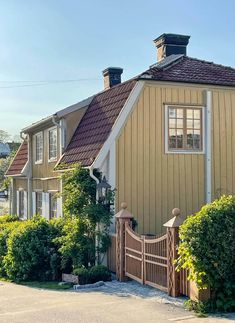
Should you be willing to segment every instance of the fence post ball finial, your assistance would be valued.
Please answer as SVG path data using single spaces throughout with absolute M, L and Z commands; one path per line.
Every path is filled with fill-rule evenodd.
M 180 214 L 180 209 L 179 208 L 175 208 L 172 210 L 172 214 L 175 218 L 175 216 L 179 216 Z
M 127 203 L 126 202 L 122 202 L 121 205 L 121 206 L 122 209 L 126 209 L 127 207 Z

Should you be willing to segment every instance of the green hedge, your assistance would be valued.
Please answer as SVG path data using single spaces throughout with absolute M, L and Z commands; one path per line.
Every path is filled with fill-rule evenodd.
M 180 238 L 182 242 L 179 247 L 179 257 L 178 262 L 179 268 L 185 268 L 190 269 L 190 279 L 195 280 L 199 288 L 210 288 L 212 292 L 213 298 L 210 302 L 210 307 L 215 310 L 231 311 L 235 309 L 235 196 L 223 196 L 219 199 L 205 206 L 196 214 L 187 218 L 180 228 Z
M 9 220 L 11 218 L 9 217 L 1 217 L 0 226 L 0 275 L 1 277 L 5 277 L 7 276 L 4 265 L 4 257 L 6 256 L 7 252 L 7 240 L 10 234 L 19 227 L 22 223 L 18 221 L 4 221 L 3 218 L 5 218 L 5 220 Z
M 15 230 L 10 233 L 7 240 L 7 253 L 3 260 L 4 268 L 8 278 L 16 281 L 33 280 L 52 280 L 58 278 L 60 273 L 58 269 L 60 269 L 60 260 L 57 247 L 53 240 L 57 236 L 58 232 L 57 228 L 49 223 L 45 218 L 35 216 L 31 221 L 25 221 Z
M 89 283 L 95 283 L 99 281 L 110 281 L 111 279 L 111 274 L 109 270 L 106 266 L 100 265 L 96 265 L 98 266 L 94 266 L 89 269 L 88 269 L 84 267 L 80 267 L 73 270 L 73 274 L 78 276 L 79 278 L 79 284 L 81 285 Z
M 15 215 L 3 215 L 5 216 L 0 216 L 0 224 L 4 224 L 5 223 L 19 221 L 19 217 Z
M 102 266 L 93 267 L 90 273 L 85 277 L 88 270 L 84 268 L 91 268 L 95 263 L 95 255 L 96 251 L 95 244 L 95 222 L 91 222 L 87 218 L 65 217 L 57 219 L 53 219 L 49 221 L 42 217 L 36 215 L 33 219 L 25 221 L 18 221 L 17 217 L 6 216 L 1 218 L 0 227 L 0 276 L 5 277 L 14 281 L 28 281 L 33 280 L 42 281 L 60 279 L 62 271 L 70 274 L 74 268 L 84 267 L 81 269 L 77 269 L 84 278 L 84 283 L 100 280 L 108 280 L 111 274 Z

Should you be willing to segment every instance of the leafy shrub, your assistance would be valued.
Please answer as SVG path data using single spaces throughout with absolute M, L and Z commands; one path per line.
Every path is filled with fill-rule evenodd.
M 78 218 L 74 217 L 70 217 L 64 220 L 63 226 L 61 231 L 61 235 L 54 240 L 57 244 L 61 255 L 62 263 L 62 268 L 63 270 L 67 268 L 67 273 L 71 272 L 73 268 L 77 268 L 83 266 L 87 267 L 94 264 L 95 260 L 95 237 L 93 233 L 94 229 L 89 221 L 85 219 Z
M 62 234 L 60 238 L 56 240 L 59 244 L 62 257 L 62 267 L 68 269 L 70 265 L 73 268 L 82 266 L 89 267 L 95 264 L 96 254 L 98 263 L 102 261 L 101 257 L 107 250 L 110 244 L 110 239 L 108 233 L 112 215 L 109 209 L 96 201 L 96 183 L 90 176 L 88 170 L 81 167 L 81 165 L 74 165 L 72 170 L 64 173 L 62 177 L 63 183 L 63 200 L 64 198 L 63 208 L 64 214 L 68 221 L 67 222 L 62 230 Z
M 84 267 L 80 267 L 73 270 L 73 274 L 78 276 L 79 278 L 79 284 L 84 285 L 82 284 L 93 283 L 100 281 L 110 281 L 111 279 L 111 274 L 107 267 L 102 265 L 96 265 L 98 266 L 94 266 L 89 269 L 88 269 Z
M 18 228 L 18 229 L 11 232 L 7 240 L 7 253 L 3 260 L 4 267 L 8 278 L 16 281 L 29 280 L 49 280 L 54 279 L 59 275 L 58 268 L 60 268 L 60 261 L 57 249 L 53 241 L 58 232 L 54 226 L 50 225 L 46 219 L 38 216 L 35 216 L 32 220 L 23 222 Z
M 64 199 L 63 207 L 63 211 L 65 216 L 76 216 L 81 215 L 83 210 L 87 205 L 96 203 L 96 182 L 91 178 L 89 174 L 89 170 L 83 168 L 78 164 L 74 165 L 72 170 L 66 172 L 62 175 L 63 185 L 63 201 Z
M 9 215 L 8 217 L 4 217 L 6 221 L 5 220 L 5 224 L 4 221 L 0 222 L 0 276 L 5 277 L 6 275 L 6 274 L 3 262 L 5 255 L 6 257 L 7 251 L 7 240 L 12 231 L 16 229 L 21 223 L 22 222 L 15 221 L 9 222 L 6 220 L 9 220 Z
M 0 216 L 0 224 L 5 223 L 19 221 L 19 217 L 15 215 L 3 215 L 5 216 Z
M 190 269 L 190 278 L 196 282 L 199 288 L 210 288 L 213 296 L 213 301 L 211 305 L 214 309 L 222 311 L 231 311 L 235 309 L 235 245 L 235 196 L 224 196 L 210 204 L 204 206 L 196 215 L 188 217 L 180 228 L 180 238 L 182 242 L 179 247 L 179 255 L 178 264 L 179 268 L 185 268 Z
M 79 284 L 82 285 L 89 283 L 90 280 L 88 279 L 90 278 L 88 269 L 84 267 L 81 267 L 74 269 L 73 272 L 74 275 L 78 276 L 79 280 Z
M 110 281 L 111 279 L 111 274 L 107 267 L 103 265 L 96 265 L 98 266 L 94 266 L 90 269 L 89 274 L 90 278 L 90 282 L 93 283 L 100 281 Z

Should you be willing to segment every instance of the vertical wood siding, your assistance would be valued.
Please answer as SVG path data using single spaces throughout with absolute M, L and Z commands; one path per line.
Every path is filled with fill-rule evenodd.
M 174 207 L 179 207 L 184 216 L 194 213 L 205 203 L 204 180 L 204 155 L 200 154 L 165 154 L 164 139 L 165 141 L 165 110 L 164 103 L 181 104 L 198 104 L 203 105 L 203 92 L 201 89 L 187 88 L 162 87 L 153 85 L 145 87 L 129 119 L 121 133 L 116 143 L 117 181 L 117 210 L 122 201 L 126 201 L 129 209 L 138 221 L 138 232 L 156 234 L 160 233 L 164 230 L 162 226 L 166 221 L 172 217 L 171 212 Z
M 213 93 L 212 120 L 212 192 L 213 200 L 223 194 L 235 194 L 235 91 L 230 91 L 214 90 Z

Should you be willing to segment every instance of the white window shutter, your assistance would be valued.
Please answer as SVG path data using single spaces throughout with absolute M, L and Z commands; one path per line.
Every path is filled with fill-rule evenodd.
M 28 203 L 27 205 L 28 201 L 27 196 L 27 191 L 24 191 L 24 219 L 27 219 L 28 217 Z
M 16 202 L 17 206 L 17 214 L 19 217 L 20 213 L 19 209 L 20 207 L 20 198 L 19 197 L 20 193 L 18 190 L 16 193 L 17 201 L 16 199 L 17 204 Z
M 33 217 L 36 213 L 36 192 L 32 192 L 32 205 Z
M 42 193 L 42 216 L 46 218 L 47 219 L 49 219 L 49 211 L 50 213 L 49 206 L 49 193 Z
M 63 215 L 62 208 L 62 197 L 58 197 L 60 198 L 57 198 L 57 217 L 61 217 Z

